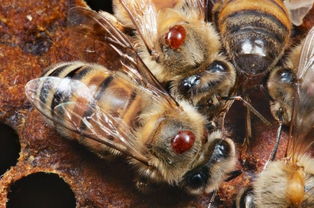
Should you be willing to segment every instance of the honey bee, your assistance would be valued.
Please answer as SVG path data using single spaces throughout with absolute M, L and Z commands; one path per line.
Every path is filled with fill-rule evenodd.
M 135 29 L 137 33 L 135 40 L 137 47 L 137 51 L 144 62 L 160 82 L 168 85 L 170 89 L 171 94 L 178 99 L 186 100 L 194 106 L 204 115 L 210 120 L 221 112 L 226 102 L 224 98 L 230 97 L 236 78 L 236 73 L 233 66 L 221 52 L 221 46 L 219 37 L 212 24 L 205 21 L 205 16 L 206 6 L 202 0 L 187 0 L 169 1 L 167 6 L 159 6 L 161 1 L 143 0 L 114 0 L 113 2 L 115 15 L 119 21 L 123 23 L 126 27 L 131 27 Z
M 267 0 L 218 0 L 214 2 L 213 11 L 213 19 L 221 36 L 222 42 L 235 67 L 239 74 L 240 78 L 247 82 L 251 79 L 265 76 L 278 61 L 290 45 L 290 38 L 292 26 L 288 11 L 281 0 L 275 0 L 271 1 Z M 253 85 L 257 84 L 255 81 Z
M 140 58 L 126 35 L 112 25 L 106 17 L 100 14 L 84 8 L 76 8 L 69 11 L 85 21 L 79 22 L 79 27 L 85 26 L 84 31 L 88 30 L 93 37 L 111 48 L 120 64 L 113 68 L 111 62 L 106 62 L 107 67 L 96 64 L 90 64 L 80 61 L 61 63 L 49 68 L 43 76 L 28 82 L 25 91 L 28 99 L 41 113 L 51 120 L 60 134 L 78 141 L 100 156 L 107 155 L 108 151 L 115 155 L 125 154 L 129 158 L 129 163 L 138 168 L 139 180 L 136 186 L 141 190 L 145 190 L 142 183 L 166 183 L 181 187 L 192 194 L 208 193 L 218 188 L 219 184 L 224 180 L 225 175 L 234 168 L 236 161 L 235 145 L 231 139 L 223 137 L 221 131 L 216 129 L 209 132 L 206 127 L 207 120 L 189 104 L 183 101 L 177 101 L 165 91 Z M 84 41 L 85 36 L 82 35 L 80 41 Z
M 287 73 L 285 68 L 274 71 L 277 75 L 272 75 L 273 83 L 272 87 L 275 87 L 275 79 L 278 83 L 277 91 L 281 90 L 283 94 L 288 96 L 286 100 L 282 100 L 285 105 L 281 105 L 288 110 L 282 110 L 280 119 L 284 122 L 290 122 L 290 134 L 285 158 L 275 161 L 270 161 L 266 164 L 264 169 L 253 183 L 253 189 L 249 192 L 248 196 L 254 199 L 246 206 L 237 206 L 240 207 L 252 207 L 253 203 L 257 208 L 280 208 L 300 207 L 305 208 L 314 207 L 314 159 L 311 154 L 313 150 L 312 146 L 314 141 L 313 136 L 314 112 L 314 90 L 313 86 L 314 72 L 314 28 L 312 28 L 303 42 L 302 46 L 298 46 L 292 54 L 297 55 L 298 59 L 290 60 L 296 64 L 297 70 Z M 245 196 L 241 196 L 242 201 L 242 205 L 249 201 Z M 294 84 L 291 83 L 294 79 Z
M 273 153 L 271 158 L 273 158 L 276 153 L 276 149 L 280 140 L 282 125 L 289 125 L 291 121 L 293 112 L 293 107 L 295 96 L 295 83 L 299 83 L 298 82 L 297 74 L 300 69 L 300 62 L 306 62 L 300 59 L 302 47 L 306 47 L 303 45 L 311 42 L 307 41 L 305 44 L 306 38 L 302 43 L 295 47 L 290 53 L 284 63 L 274 68 L 270 73 L 267 83 L 268 94 L 269 94 L 271 99 L 270 104 L 270 109 L 273 116 L 279 123 L 279 126 L 275 145 Z M 307 37 L 312 37 L 313 29 L 309 32 Z M 307 66 L 301 66 L 304 68 Z
M 292 24 L 287 9 L 281 0 L 214 0 L 208 1 L 212 8 L 211 19 L 214 23 L 220 35 L 222 43 L 227 54 L 234 66 L 237 73 L 237 77 L 235 93 L 243 96 L 245 100 L 250 101 L 249 90 L 261 85 L 266 76 L 281 58 L 290 45 L 290 37 L 292 28 Z M 246 136 L 243 143 L 247 146 L 252 135 L 251 118 L 250 112 L 247 108 L 246 117 Z
M 284 63 L 274 68 L 270 73 L 267 82 L 267 89 L 271 99 L 270 106 L 271 112 L 273 116 L 277 121 L 286 125 L 290 123 L 292 115 L 293 106 L 295 90 L 295 84 L 297 80 L 296 76 L 298 63 L 299 61 L 302 43 L 294 48 L 288 56 Z

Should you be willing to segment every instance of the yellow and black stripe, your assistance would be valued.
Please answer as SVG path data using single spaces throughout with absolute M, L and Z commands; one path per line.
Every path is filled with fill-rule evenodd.
M 142 101 L 145 97 L 140 87 L 136 86 L 135 83 L 122 73 L 115 71 L 108 71 L 105 67 L 98 65 L 79 62 L 70 62 L 57 65 L 49 69 L 42 77 L 57 77 L 66 80 L 77 80 L 86 85 L 91 93 L 92 103 L 88 98 L 84 99 L 84 96 L 80 96 L 80 89 L 72 89 L 68 86 L 69 89 L 65 89 L 66 86 L 48 87 L 53 86 L 45 83 L 40 83 L 37 91 L 37 95 L 40 101 L 37 105 L 42 112 L 53 120 L 62 124 L 63 120 L 60 116 L 62 113 L 58 112 L 58 117 L 54 114 L 55 107 L 61 104 L 69 102 L 79 104 L 77 105 L 70 105 L 73 109 L 70 110 L 79 116 L 73 117 L 73 123 L 77 124 L 81 132 L 88 131 L 82 119 L 90 116 L 95 112 L 93 106 L 97 105 L 101 111 L 112 118 L 116 118 L 115 128 L 118 129 L 123 122 L 123 128 L 128 127 L 133 130 L 138 127 L 138 117 L 145 106 L 150 104 Z M 104 146 L 91 141 L 86 141 L 81 135 L 61 128 L 63 134 L 68 137 L 77 139 L 89 146 L 94 146 L 91 148 L 101 150 Z M 100 135 L 100 137 L 106 137 L 107 139 L 116 140 L 110 134 L 108 135 Z M 110 128 L 109 123 L 102 123 L 102 127 L 106 128 Z M 95 125 L 95 131 L 98 132 L 97 125 Z M 121 143 L 119 140 L 113 142 Z M 70 107 L 65 107 L 66 110 Z M 90 123 L 95 122 L 91 120 Z
M 287 10 L 281 0 L 227 0 L 220 4 L 218 4 L 214 10 L 214 19 L 227 51 L 234 63 L 237 69 L 247 74 L 253 74 L 253 75 L 265 72 L 275 63 L 289 45 L 290 37 L 292 26 Z

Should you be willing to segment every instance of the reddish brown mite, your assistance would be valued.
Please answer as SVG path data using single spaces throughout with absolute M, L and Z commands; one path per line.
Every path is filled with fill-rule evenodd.
M 166 43 L 170 48 L 174 49 L 178 49 L 184 42 L 186 38 L 186 31 L 184 27 L 180 25 L 176 25 L 171 28 L 170 28 L 168 33 L 167 33 L 165 38 L 166 42 Z
M 172 148 L 177 154 L 181 154 L 189 150 L 190 150 L 193 145 L 195 141 L 195 136 L 191 131 L 187 130 L 183 131 L 179 131 L 177 135 L 175 136 L 171 142 Z

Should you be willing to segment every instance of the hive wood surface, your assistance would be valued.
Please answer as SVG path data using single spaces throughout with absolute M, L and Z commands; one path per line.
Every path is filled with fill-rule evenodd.
M 8 193 L 11 184 L 30 174 L 39 172 L 56 173 L 70 186 L 75 195 L 77 207 L 135 207 L 139 208 L 154 207 L 207 207 L 210 199 L 210 195 L 204 195 L 195 197 L 189 196 L 177 189 L 166 187 L 159 187 L 154 194 L 143 195 L 135 190 L 133 181 L 134 171 L 123 158 L 109 161 L 102 160 L 74 142 L 62 138 L 46 123 L 44 118 L 27 102 L 24 93 L 24 85 L 31 79 L 38 77 L 46 67 L 58 62 L 74 60 L 79 58 L 76 54 L 85 43 L 78 45 L 69 36 L 70 31 L 66 28 L 66 21 L 69 8 L 76 6 L 85 6 L 84 2 L 77 0 L 1 0 L 0 9 L 0 121 L 14 128 L 18 134 L 21 146 L 20 156 L 16 165 L 7 171 L 0 179 L 0 207 L 5 207 Z M 252 175 L 262 167 L 273 145 L 277 127 L 276 123 L 270 127 L 266 127 L 258 121 L 253 120 L 254 139 L 248 152 L 243 155 L 242 166 L 238 163 L 238 167 L 247 171 L 239 177 L 229 182 L 222 184 L 216 200 L 220 207 L 231 207 L 234 197 L 241 187 L 249 183 Z M 243 116 L 240 112 L 242 107 L 238 105 L 229 113 L 228 129 L 235 141 L 240 141 L 243 134 Z M 268 108 L 268 102 L 261 94 L 253 98 L 257 107 L 266 117 L 271 118 Z M 314 9 L 307 17 L 305 23 L 299 28 L 300 34 L 304 34 L 313 24 Z M 108 49 L 104 47 L 99 49 L 99 53 L 113 64 L 117 64 Z M 284 136 L 278 156 L 282 157 L 286 141 Z M 93 57 L 92 61 L 100 62 L 104 61 Z M 237 150 L 241 150 L 239 143 Z

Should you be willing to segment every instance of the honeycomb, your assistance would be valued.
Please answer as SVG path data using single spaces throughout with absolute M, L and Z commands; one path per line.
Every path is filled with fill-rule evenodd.
M 193 207 L 198 208 L 207 207 L 212 195 L 190 196 L 173 187 L 159 187 L 151 194 L 143 194 L 136 191 L 133 180 L 135 172 L 122 158 L 109 161 L 102 160 L 78 144 L 60 137 L 55 130 L 48 125 L 45 120 L 26 100 L 24 93 L 24 85 L 31 79 L 38 77 L 46 67 L 58 62 L 80 59 L 75 55 L 85 43 L 78 45 L 69 36 L 70 32 L 66 26 L 67 16 L 69 8 L 76 6 L 87 6 L 83 0 L 21 0 L 17 1 L 7 0 L 1 0 L 0 9 L 0 207 L 16 208 L 21 207 L 98 207 L 116 208 L 129 207 L 143 208 L 152 207 Z M 277 127 L 275 123 L 270 127 L 266 127 L 257 120 L 253 120 L 254 138 L 251 142 L 249 150 L 242 155 L 238 167 L 245 170 L 243 174 L 233 180 L 223 183 L 215 200 L 216 207 L 231 207 L 235 196 L 241 187 L 248 184 L 252 175 L 259 171 L 273 146 Z M 228 126 L 232 137 L 237 142 L 239 151 L 244 128 L 243 117 L 244 108 L 238 103 L 229 114 Z M 257 109 L 270 119 L 267 96 L 257 94 L 251 98 Z M 296 36 L 302 37 L 314 23 L 312 10 L 301 27 L 296 29 Z M 111 60 L 114 68 L 114 59 L 105 47 L 98 50 L 106 60 Z M 285 135 L 278 155 L 282 157 L 286 143 Z M 100 58 L 92 57 L 90 61 L 102 63 Z M 89 1 L 91 6 L 97 3 Z M 111 3 L 107 0 L 104 4 Z

